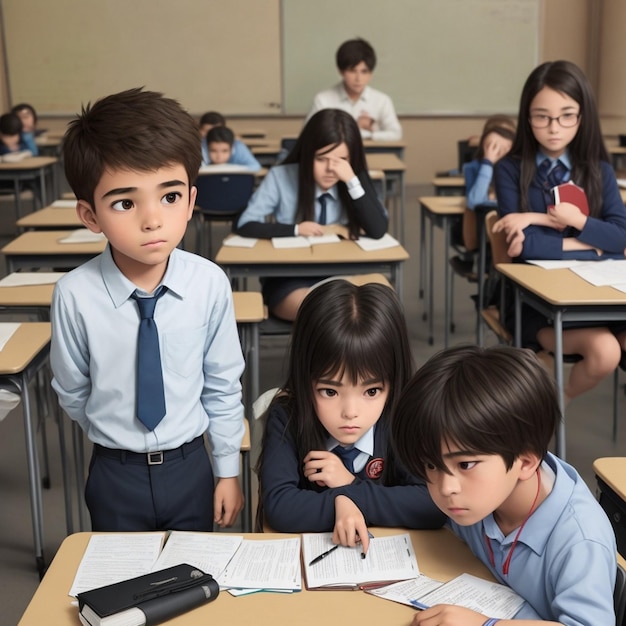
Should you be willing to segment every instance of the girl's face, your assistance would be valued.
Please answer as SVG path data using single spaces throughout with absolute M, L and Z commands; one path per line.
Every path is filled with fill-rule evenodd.
M 341 379 L 336 375 L 329 378 L 315 381 L 313 385 L 313 392 L 315 411 L 320 421 L 329 434 L 344 446 L 353 444 L 365 434 L 379 419 L 384 409 L 389 393 L 389 386 L 385 381 L 373 379 L 361 380 L 355 385 L 345 371 Z
M 547 156 L 555 159 L 562 155 L 577 133 L 580 125 L 580 106 L 574 99 L 563 93 L 547 87 L 543 87 L 536 95 L 531 102 L 529 113 L 529 119 L 534 137 L 541 147 L 543 153 Z
M 18 116 L 22 122 L 23 127 L 22 130 L 24 132 L 33 132 L 35 125 L 35 120 L 33 115 L 31 111 L 27 109 L 22 109 L 17 112 Z
M 321 148 L 315 152 L 313 163 L 313 177 L 316 184 L 324 191 L 326 191 L 335 185 L 339 179 L 337 169 L 341 166 L 340 161 L 349 161 L 350 157 L 348 148 L 345 143 L 341 143 L 335 148 L 331 150 L 331 145 L 326 146 Z

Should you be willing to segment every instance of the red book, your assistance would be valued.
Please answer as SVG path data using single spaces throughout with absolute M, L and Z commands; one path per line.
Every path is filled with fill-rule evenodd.
M 584 215 L 589 216 L 589 205 L 584 189 L 570 181 L 552 188 L 552 191 L 555 205 L 564 202 L 568 202 L 576 206 Z

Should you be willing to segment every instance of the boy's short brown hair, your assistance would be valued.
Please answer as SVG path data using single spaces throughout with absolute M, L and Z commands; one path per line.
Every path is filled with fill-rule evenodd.
M 82 108 L 82 112 L 69 124 L 63 140 L 63 157 L 67 181 L 78 199 L 86 201 L 94 208 L 94 191 L 105 169 L 117 169 L 143 171 L 153 171 L 172 164 L 183 164 L 191 185 L 197 177 L 201 161 L 201 142 L 195 121 L 175 100 L 165 97 L 160 93 L 135 88 L 108 96 Z
M 442 452 L 442 447 L 446 442 L 470 453 L 502 456 L 508 471 L 522 453 L 534 453 L 542 460 L 545 456 L 551 439 L 561 418 L 555 383 L 534 353 L 529 350 L 500 346 L 484 349 L 477 346 L 460 346 L 441 351 L 430 359 L 415 375 L 401 394 L 392 423 L 393 446 L 402 464 L 411 472 L 426 479 L 425 464 L 431 464 L 441 471 L 447 471 Z

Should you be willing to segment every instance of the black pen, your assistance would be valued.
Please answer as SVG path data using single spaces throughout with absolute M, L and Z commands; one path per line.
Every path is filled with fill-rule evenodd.
M 309 566 L 311 566 L 321 561 L 325 558 L 331 553 L 338 548 L 340 544 L 338 544 L 316 557 L 312 560 L 310 561 Z

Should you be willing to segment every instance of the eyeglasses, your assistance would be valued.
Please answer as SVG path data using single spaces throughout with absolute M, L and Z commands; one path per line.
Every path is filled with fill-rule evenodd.
M 580 113 L 564 113 L 557 117 L 552 117 L 541 114 L 534 114 L 529 117 L 530 125 L 535 128 L 546 128 L 550 126 L 553 121 L 557 121 L 560 126 L 566 128 L 575 126 L 580 118 Z

